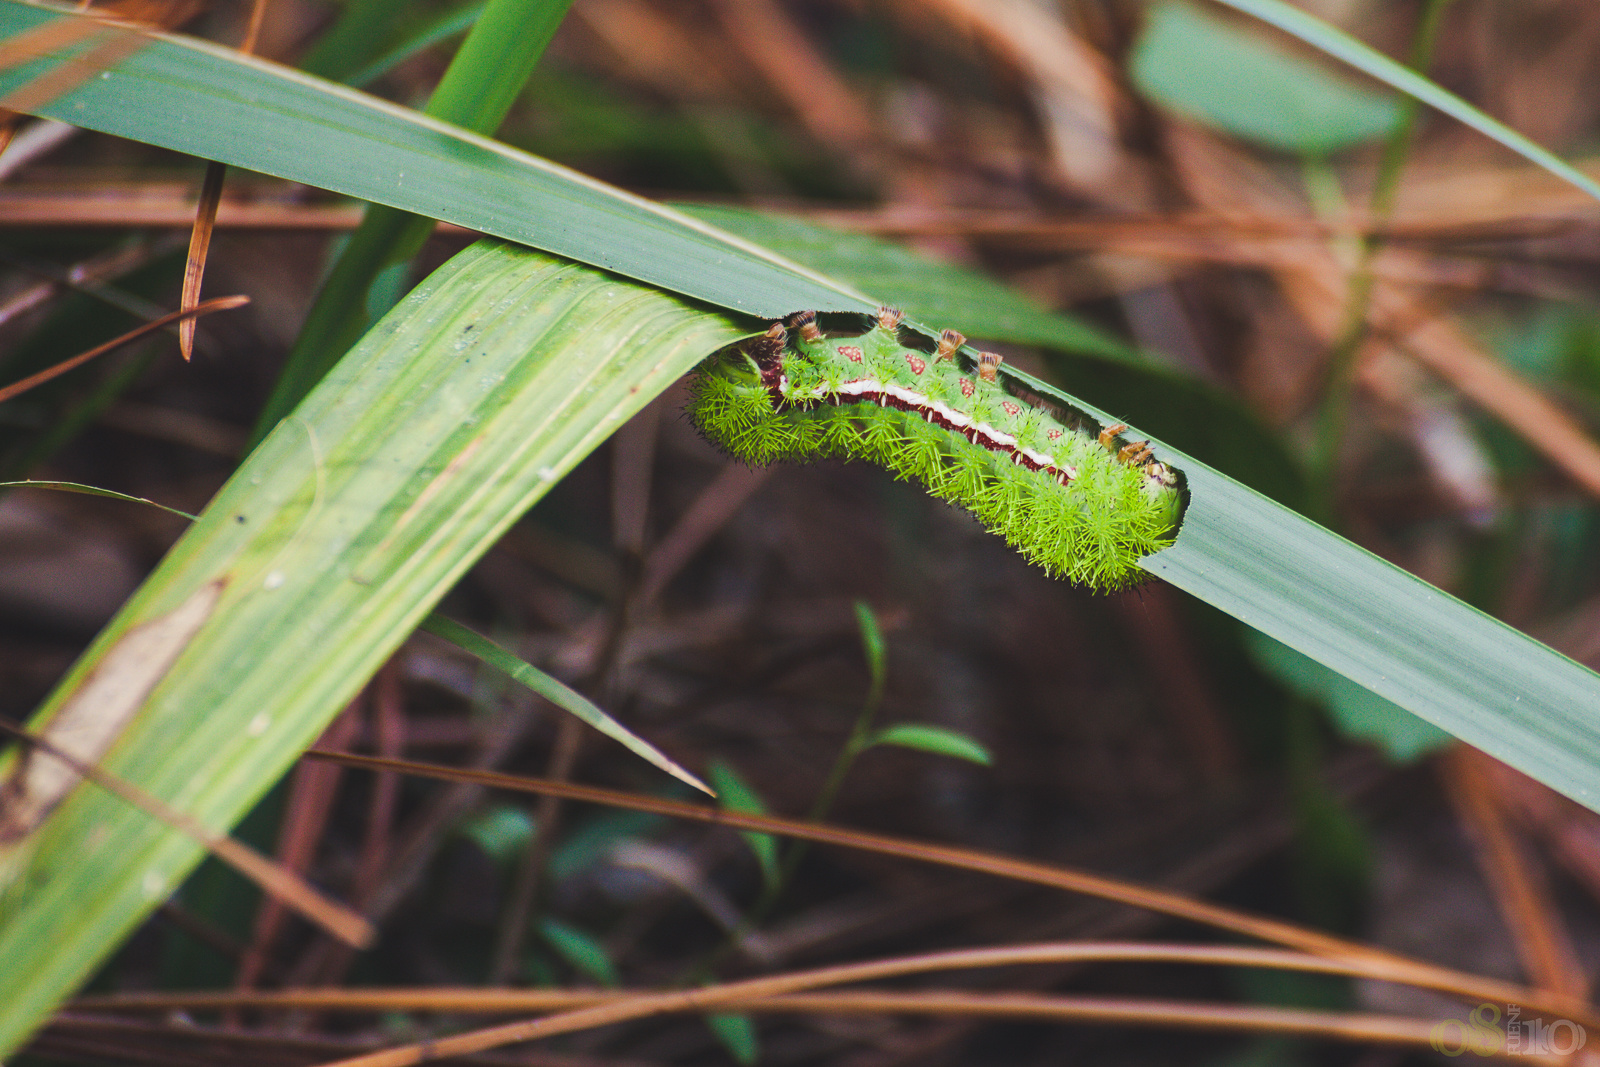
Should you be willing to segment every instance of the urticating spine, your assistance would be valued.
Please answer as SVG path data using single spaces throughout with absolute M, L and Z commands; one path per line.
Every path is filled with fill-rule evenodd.
M 709 359 L 692 383 L 689 415 L 701 432 L 721 448 L 753 464 L 826 458 L 864 459 L 924 485 L 931 494 L 960 505 L 1049 573 L 1097 590 L 1113 591 L 1143 578 L 1137 560 L 1171 544 L 1182 502 L 1174 470 L 1154 458 L 1147 442 L 1122 442 L 1120 424 L 1091 435 L 1008 392 L 998 378 L 999 354 L 979 353 L 969 370 L 958 355 L 965 338 L 946 329 L 931 353 L 907 347 L 899 339 L 900 312 L 885 307 L 866 335 L 828 339 L 811 312 L 800 312 L 761 335 Z

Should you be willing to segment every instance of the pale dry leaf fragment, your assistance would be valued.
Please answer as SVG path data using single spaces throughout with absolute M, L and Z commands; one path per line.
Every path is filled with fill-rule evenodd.
M 131 628 L 104 655 L 74 693 L 39 732 L 40 738 L 83 764 L 97 765 L 213 612 L 226 582 L 219 579 L 204 584 L 173 611 Z M 82 779 L 73 768 L 36 747 L 21 756 L 15 768 L 0 789 L 0 849 L 27 837 Z

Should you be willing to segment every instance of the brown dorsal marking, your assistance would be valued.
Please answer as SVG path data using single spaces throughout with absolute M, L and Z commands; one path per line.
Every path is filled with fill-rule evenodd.
M 936 353 L 936 361 L 946 361 L 953 360 L 955 352 L 965 343 L 965 336 L 952 329 L 946 329 L 941 332 Z
M 1151 459 L 1153 455 L 1147 440 L 1128 444 L 1118 451 L 1117 456 L 1118 461 L 1128 465 L 1141 466 Z
M 1003 361 L 1003 357 L 999 353 L 989 352 L 979 352 L 978 357 L 978 374 L 981 379 L 988 382 L 993 382 L 997 380 L 997 369 Z
M 794 314 L 791 321 L 791 326 L 799 331 L 802 340 L 808 343 L 820 342 L 824 338 L 817 322 L 817 313 L 813 311 L 802 311 Z
M 1118 423 L 1103 428 L 1098 435 L 1097 439 L 1101 445 L 1109 451 L 1114 452 L 1118 449 L 1115 440 L 1117 436 L 1128 428 L 1126 424 Z
M 903 320 L 903 312 L 892 307 L 884 306 L 879 308 L 877 315 L 879 327 L 883 329 L 892 331 L 897 329 Z

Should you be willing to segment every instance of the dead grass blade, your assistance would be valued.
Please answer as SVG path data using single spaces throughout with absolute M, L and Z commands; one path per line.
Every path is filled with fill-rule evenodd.
M 1425 1048 L 1433 1047 L 1444 1021 L 1366 1013 L 1346 1013 L 1162 1000 L 932 989 L 913 992 L 861 991 L 783 994 L 767 997 L 718 1000 L 719 1010 L 771 1014 L 812 1014 L 931 1015 L 951 1017 L 1016 1019 L 1098 1025 L 1150 1026 L 1225 1032 L 1267 1033 Z M 58 1041 L 91 1034 L 128 1041 L 150 1036 L 149 1026 L 118 1019 L 69 1013 L 58 1017 L 39 1039 L 44 1049 L 54 1048 Z M 626 991 L 540 991 L 544 1006 L 618 1002 L 639 994 Z M 257 1035 L 188 1025 L 179 1030 L 156 1031 L 158 1036 L 185 1038 L 211 1043 L 227 1041 L 230 1035 L 247 1040 Z M 1477 1055 L 1542 1064 L 1568 1064 L 1569 1057 L 1516 1054 L 1483 1044 L 1468 1044 Z M 1474 1033 L 1463 1027 L 1462 1034 L 1470 1041 Z
M 1579 997 L 1587 996 L 1588 982 L 1543 873 L 1543 862 L 1531 855 L 1511 824 L 1483 763 L 1490 758 L 1462 744 L 1446 753 L 1440 767 L 1447 793 L 1474 843 L 1479 864 L 1515 944 L 1526 973 L 1537 987 Z
M 198 304 L 209 247 L 221 199 L 226 172 L 226 164 L 211 160 L 208 164 L 197 205 L 181 292 L 180 309 L 190 309 Z M 253 53 L 265 17 L 266 0 L 254 0 L 245 36 L 239 47 L 241 53 L 248 55 Z M 185 362 L 191 360 L 196 322 L 192 317 L 179 323 L 180 351 Z
M 629 995 L 549 1015 L 344 1059 L 323 1067 L 401 1067 L 667 1013 L 719 1010 L 822 987 L 927 972 L 1014 965 L 1023 962 L 1061 962 L 1073 958 L 1073 944 L 951 951 L 865 962 L 762 977 L 699 988 Z M 1434 1022 L 1369 1015 L 1339 1016 L 1325 1013 L 1226 1005 L 1085 998 L 1046 998 L 1018 993 L 989 999 L 972 994 L 951 994 L 940 1005 L 941 1012 L 960 1013 L 959 1001 L 975 1006 L 985 1000 L 1010 1000 L 1013 1011 L 1026 1005 L 1038 1011 L 1041 1001 L 1052 1000 L 1055 1016 L 1087 1021 L 1197 1026 L 1209 1029 L 1242 1029 L 1418 1044 L 1428 1041 Z M 851 994 L 858 1011 L 893 1011 L 893 993 Z M 1238 953 L 1266 952 L 1275 957 L 1287 955 L 1266 950 L 1233 949 Z M 1136 952 L 1141 946 L 1122 946 Z
M 242 295 L 215 298 L 194 307 L 173 312 L 146 323 L 114 339 L 19 381 L 0 389 L 0 403 L 9 400 L 115 349 L 171 324 L 214 312 L 240 307 L 250 302 L 250 297 Z
M 150 38 L 132 27 L 121 23 L 59 19 L 13 38 L 0 52 L 0 70 L 56 51 L 79 41 L 90 41 L 89 47 L 79 55 L 61 60 L 48 71 L 0 99 L 0 109 L 16 112 L 33 113 L 102 71 L 119 63 L 150 44 Z
M 967 849 L 936 845 L 775 817 L 746 814 L 585 786 L 483 771 L 470 771 L 430 764 L 310 750 L 307 757 L 435 779 L 558 796 L 567 799 L 619 807 L 835 845 L 978 872 L 1088 895 L 1300 950 L 1330 960 L 1365 966 L 1369 977 L 1437 990 L 1469 1000 L 1515 1003 L 1600 1027 L 1600 1012 L 1580 999 L 1526 988 L 1425 963 L 1278 920 L 1257 916 L 1174 893 L 1085 872 Z
M 652 994 L 651 990 L 623 990 L 437 987 L 333 989 L 315 987 L 264 991 L 240 989 L 221 991 L 138 992 L 79 997 L 68 1010 L 94 1012 L 145 1012 L 296 1009 L 341 1012 L 427 1012 L 497 1014 L 570 1010 Z M 929 969 L 957 970 L 968 967 L 1139 962 L 1253 968 L 1370 977 L 1369 969 L 1357 962 L 1326 959 L 1296 951 L 1229 945 L 1108 941 L 1071 941 L 999 946 L 904 958 L 910 960 L 938 959 Z
M 226 175 L 226 165 L 213 161 L 208 164 L 197 205 L 185 267 L 180 300 L 180 310 L 189 310 L 198 306 L 205 265 Z M 196 318 L 192 316 L 181 321 L 179 325 L 179 342 L 182 357 L 187 363 L 192 357 Z
M 243 844 L 208 827 L 195 818 L 114 775 L 108 774 L 92 763 L 82 761 L 48 739 L 0 721 L 0 731 L 12 735 L 69 770 L 74 780 L 86 779 L 197 841 L 218 858 L 259 886 L 265 892 L 340 939 L 358 947 L 370 946 L 377 934 L 371 924 L 347 908 L 327 898 L 297 876 Z M 50 726 L 60 721 L 59 714 Z

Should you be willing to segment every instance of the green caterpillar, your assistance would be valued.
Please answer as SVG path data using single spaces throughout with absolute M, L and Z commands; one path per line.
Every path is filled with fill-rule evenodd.
M 870 331 L 858 337 L 827 338 L 812 312 L 799 312 L 762 335 L 710 357 L 693 378 L 688 414 L 701 433 L 728 453 L 753 464 L 826 458 L 864 459 L 925 486 L 931 494 L 964 507 L 1048 573 L 1102 592 L 1126 588 L 1145 577 L 1136 561 L 1173 543 L 1182 500 L 1177 471 L 1154 458 L 1147 442 L 1122 442 L 1123 424 L 1090 430 L 1086 420 L 1056 414 L 1008 391 L 998 378 L 999 354 L 957 355 L 966 339 L 952 329 L 944 331 L 933 351 L 908 347 L 900 339 L 901 312 L 883 307 Z

